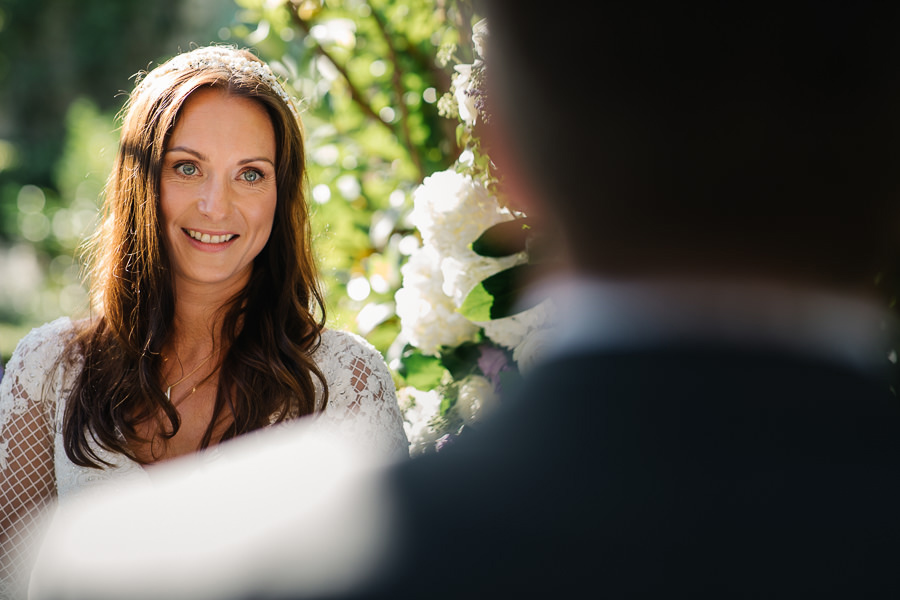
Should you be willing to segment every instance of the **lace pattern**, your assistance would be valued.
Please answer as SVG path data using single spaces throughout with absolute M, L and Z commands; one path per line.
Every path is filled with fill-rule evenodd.
M 47 376 L 66 340 L 62 322 L 58 320 L 26 336 L 19 344 L 9 362 L 0 386 L 0 593 L 3 598 L 22 598 L 29 564 L 39 541 L 41 518 L 52 501 L 56 491 L 53 449 L 55 433 L 55 388 L 59 389 L 63 373 Z
M 103 469 L 84 468 L 74 464 L 66 456 L 62 441 L 62 420 L 66 402 L 82 363 L 76 356 L 70 367 L 62 366 L 48 378 L 47 373 L 56 363 L 73 331 L 72 321 L 65 317 L 33 330 L 20 342 L 9 362 L 0 386 L 0 599 L 24 597 L 24 584 L 41 532 L 41 519 L 56 499 L 63 502 L 98 486 L 120 485 L 133 479 L 148 479 L 147 470 L 124 456 L 93 446 L 99 457 L 113 465 Z M 408 442 L 404 431 L 393 382 L 380 353 L 363 338 L 348 332 L 326 330 L 313 357 L 325 377 L 330 396 L 324 412 L 308 417 L 347 436 L 375 452 L 391 458 L 408 457 Z M 321 384 L 316 379 L 317 407 L 322 407 L 324 396 Z M 208 455 L 215 458 L 215 448 Z
M 409 446 L 396 397 L 395 386 L 383 358 L 377 350 L 363 338 L 354 334 L 329 330 L 322 337 L 322 343 L 313 356 L 326 379 L 329 391 L 328 404 L 323 412 L 316 417 L 322 424 L 333 428 L 379 453 L 392 456 L 409 457 Z M 317 384 L 317 407 L 321 407 L 323 395 Z

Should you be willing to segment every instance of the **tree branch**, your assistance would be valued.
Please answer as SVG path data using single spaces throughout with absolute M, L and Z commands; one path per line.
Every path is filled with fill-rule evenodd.
M 345 67 L 331 55 L 329 51 L 325 48 L 312 36 L 310 26 L 299 14 L 293 1 L 286 0 L 285 5 L 293 21 L 314 44 L 314 50 L 332 64 L 347 84 L 352 100 L 367 117 L 388 129 L 392 135 L 402 140 L 419 174 L 420 180 L 428 174 L 424 172 L 418 150 L 411 142 L 408 131 L 404 131 L 405 135 L 401 136 L 392 125 L 382 120 L 354 84 Z M 402 122 L 403 129 L 409 128 L 405 117 Z M 376 17 L 376 21 L 381 28 L 381 21 Z M 402 95 L 399 103 L 403 106 Z M 393 53 L 393 48 L 389 42 L 390 49 Z M 398 67 L 395 60 L 395 69 Z M 373 8 L 372 14 L 376 14 Z
M 401 115 L 400 125 L 403 138 L 421 178 L 426 175 L 418 147 L 412 141 L 409 126 L 409 110 L 404 99 L 405 93 L 402 81 L 403 71 L 392 39 L 387 29 L 384 19 L 375 8 L 370 6 L 372 15 L 388 47 L 389 57 L 393 65 L 392 83 Z

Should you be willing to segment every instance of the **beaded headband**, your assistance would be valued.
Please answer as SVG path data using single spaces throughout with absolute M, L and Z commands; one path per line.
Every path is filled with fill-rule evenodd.
M 279 96 L 290 109 L 295 118 L 299 119 L 299 115 L 294 103 L 279 80 L 275 76 L 267 64 L 261 61 L 249 59 L 232 46 L 207 46 L 177 55 L 162 65 L 153 70 L 142 83 L 146 83 L 150 79 L 175 71 L 214 69 L 226 69 L 233 74 L 243 73 L 251 75 L 262 81 Z

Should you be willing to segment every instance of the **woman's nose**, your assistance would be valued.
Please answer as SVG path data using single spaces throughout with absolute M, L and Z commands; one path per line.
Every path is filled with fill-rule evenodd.
M 201 189 L 197 205 L 199 212 L 213 221 L 219 221 L 225 219 L 228 215 L 231 209 L 231 200 L 229 187 L 223 178 L 213 177 L 209 177 Z

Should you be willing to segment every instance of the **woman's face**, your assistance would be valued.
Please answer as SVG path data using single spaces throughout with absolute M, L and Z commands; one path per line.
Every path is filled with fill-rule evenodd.
M 268 114 L 262 106 L 249 99 L 229 95 L 220 89 L 202 88 L 193 93 L 185 102 L 166 149 L 160 181 L 160 204 L 165 242 L 171 258 L 177 290 L 184 285 L 215 286 L 236 291 L 245 285 L 251 273 L 253 260 L 266 244 L 272 228 L 277 196 L 275 172 L 276 148 L 274 130 Z

